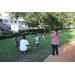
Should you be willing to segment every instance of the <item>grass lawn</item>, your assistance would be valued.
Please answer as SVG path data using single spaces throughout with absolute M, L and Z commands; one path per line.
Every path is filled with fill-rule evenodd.
M 45 38 L 45 40 L 42 39 L 42 35 L 44 34 L 39 34 L 37 35 L 41 38 L 39 42 L 40 42 L 38 47 L 35 49 L 34 48 L 35 44 L 34 35 L 30 35 L 26 36 L 27 41 L 28 40 L 31 47 L 31 49 L 26 53 L 28 54 L 22 54 L 19 49 L 19 45 L 17 48 L 15 45 L 15 38 L 8 39 L 2 40 L 0 40 L 0 62 L 11 62 L 15 61 L 13 62 L 17 61 L 18 62 L 22 60 L 30 62 L 41 62 L 45 60 L 49 55 L 51 53 L 52 53 L 51 41 L 50 34 L 51 33 L 46 33 Z M 60 37 L 59 38 L 59 43 L 60 43 L 58 47 L 58 48 L 64 44 L 71 41 L 75 41 L 75 30 L 74 29 L 72 30 L 59 30 Z M 17 38 L 19 39 L 19 41 L 23 38 L 21 37 Z

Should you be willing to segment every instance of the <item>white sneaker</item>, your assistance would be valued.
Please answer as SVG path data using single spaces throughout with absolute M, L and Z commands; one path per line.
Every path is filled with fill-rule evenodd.
M 36 49 L 36 47 L 33 48 Z

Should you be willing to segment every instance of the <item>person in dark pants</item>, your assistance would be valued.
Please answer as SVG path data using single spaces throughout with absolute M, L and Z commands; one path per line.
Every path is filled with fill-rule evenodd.
M 51 42 L 53 51 L 52 55 L 55 55 L 55 49 L 56 51 L 57 56 L 58 54 L 58 47 L 57 47 L 59 44 L 59 36 L 58 29 L 56 27 L 54 30 L 54 33 L 51 33 L 50 38 L 51 38 Z
M 19 43 L 18 42 L 18 37 L 16 35 L 15 41 L 16 47 L 17 47 Z

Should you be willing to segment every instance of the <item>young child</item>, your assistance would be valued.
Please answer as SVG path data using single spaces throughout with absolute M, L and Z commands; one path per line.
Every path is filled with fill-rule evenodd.
M 40 40 L 39 35 L 38 37 L 35 33 L 34 37 L 35 35 L 36 46 L 35 45 L 34 50 L 39 44 L 39 38 Z
M 50 33 L 53 33 L 51 30 Z
M 45 37 L 45 32 L 43 32 L 43 38 L 45 41 L 44 35 Z
M 16 47 L 17 47 L 19 43 L 18 42 L 18 37 L 16 35 L 15 41 Z

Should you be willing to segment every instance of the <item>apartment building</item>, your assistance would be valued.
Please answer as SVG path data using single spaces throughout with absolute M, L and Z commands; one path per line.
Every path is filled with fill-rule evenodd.
M 10 25 L 22 25 L 23 21 L 24 20 L 13 20 L 15 19 L 11 20 L 7 18 L 0 17 L 0 28 L 8 28 L 12 26 Z

